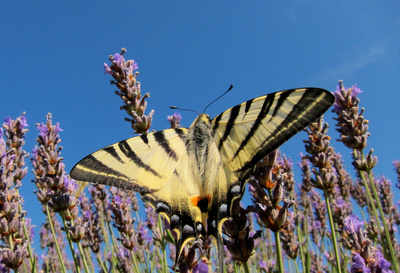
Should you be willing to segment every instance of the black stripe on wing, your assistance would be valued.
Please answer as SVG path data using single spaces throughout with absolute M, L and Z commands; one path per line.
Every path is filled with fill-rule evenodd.
M 161 146 L 168 156 L 172 158 L 173 160 L 178 161 L 179 159 L 179 158 L 176 153 L 170 146 L 167 140 L 163 131 L 158 131 L 153 134 L 155 141 Z
M 123 163 L 124 163 L 123 161 L 118 154 L 115 148 L 113 147 L 115 146 L 109 146 L 103 149 L 105 151 L 118 161 L 118 162 Z
M 275 94 L 269 94 L 265 99 L 262 107 L 257 118 L 253 124 L 253 125 L 249 132 L 244 139 L 239 147 L 236 151 L 232 160 L 236 157 L 239 153 L 247 144 L 254 135 L 262 123 L 263 120 L 270 110 L 270 108 L 273 103 L 275 96 Z M 276 113 L 274 110 L 274 114 L 276 115 Z
M 238 116 L 240 111 L 241 105 L 234 106 L 236 107 L 231 108 L 229 119 L 227 123 L 225 131 L 223 135 L 220 140 L 219 145 L 218 143 L 218 148 L 220 151 L 223 144 L 223 143 L 228 137 L 232 129 L 236 119 Z
M 143 162 L 139 156 L 132 150 L 130 146 L 127 142 L 126 140 L 125 140 L 118 143 L 118 147 L 119 147 L 122 153 L 124 153 L 125 156 L 133 161 L 138 167 L 143 168 L 147 171 L 151 173 L 156 176 L 161 178 L 162 176 L 152 168 L 148 165 Z
M 301 130 L 302 130 L 318 118 L 333 104 L 334 96 L 330 93 L 326 91 L 323 92 L 319 89 L 308 89 L 303 96 L 290 112 L 284 121 L 261 143 L 260 147 L 262 147 L 252 158 L 243 165 L 243 167 L 236 171 L 240 173 L 249 173 L 245 171 L 253 168 L 257 162 L 258 162 L 268 154 L 277 148 Z M 320 102 L 312 107 L 310 101 L 316 100 L 320 98 Z
M 72 170 L 70 174 L 72 178 L 77 180 L 98 183 L 104 184 L 108 184 L 108 180 L 112 178 L 111 176 L 116 177 L 122 180 L 129 181 L 129 177 L 109 167 L 101 162 L 92 155 L 89 155 L 80 161 Z
M 89 155 L 80 161 L 71 171 L 70 176 L 74 179 L 80 181 L 88 182 L 96 184 L 101 184 L 108 185 L 140 192 L 141 194 L 145 194 L 153 192 L 149 188 L 141 186 L 136 185 L 129 177 L 123 174 L 104 164 L 93 156 L 94 155 Z
M 255 99 L 250 99 L 252 100 L 248 100 L 245 104 L 245 116 L 244 114 L 242 119 L 244 119 L 248 112 L 254 100 Z

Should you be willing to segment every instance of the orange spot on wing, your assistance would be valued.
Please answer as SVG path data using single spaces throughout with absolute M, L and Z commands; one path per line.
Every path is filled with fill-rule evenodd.
M 209 203 L 211 200 L 211 195 L 207 195 L 206 197 L 197 196 L 191 197 L 191 202 L 194 206 L 198 206 L 198 203 L 202 200 L 207 199 Z
M 202 199 L 201 196 L 196 196 L 191 198 L 191 203 L 195 206 L 197 206 L 198 202 Z

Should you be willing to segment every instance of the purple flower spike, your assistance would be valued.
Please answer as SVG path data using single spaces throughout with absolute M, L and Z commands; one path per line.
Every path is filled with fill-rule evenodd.
M 202 262 L 199 263 L 194 267 L 192 272 L 195 273 L 208 273 L 208 265 L 206 263 Z
M 37 130 L 39 131 L 39 135 L 43 137 L 43 138 L 46 137 L 49 131 L 48 127 L 44 124 L 43 123 L 38 125 L 37 126 Z
M 138 70 L 138 64 L 133 59 L 129 60 L 124 60 L 124 55 L 127 51 L 124 47 L 121 52 L 110 56 L 111 65 L 103 64 L 105 72 L 105 74 L 109 74 L 114 78 L 110 83 L 117 86 L 119 90 L 115 92 L 122 99 L 124 104 L 121 106 L 121 110 L 125 110 L 130 117 L 124 120 L 131 122 L 131 127 L 134 129 L 135 133 L 144 134 L 148 132 L 152 119 L 153 111 L 151 111 L 149 115 L 145 115 L 146 104 L 145 99 L 149 97 L 149 93 L 142 95 L 141 90 L 141 84 L 137 79 L 139 72 L 134 70 Z
M 344 230 L 349 233 L 352 234 L 353 234 L 359 231 L 364 224 L 364 223 L 362 220 L 360 223 L 359 218 L 357 215 L 352 215 L 350 216 L 345 218 L 344 221 Z
M 354 273 L 369 273 L 371 272 L 369 268 L 365 266 L 365 260 L 361 257 L 359 253 L 354 253 L 352 260 L 351 268 L 351 272 Z

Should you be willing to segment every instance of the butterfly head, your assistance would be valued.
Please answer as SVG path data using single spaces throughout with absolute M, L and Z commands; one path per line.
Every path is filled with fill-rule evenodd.
M 194 141 L 196 138 L 200 138 L 206 140 L 203 138 L 211 134 L 211 126 L 210 117 L 206 114 L 202 113 L 204 114 L 200 114 L 195 120 L 190 127 L 190 131 L 194 134 Z

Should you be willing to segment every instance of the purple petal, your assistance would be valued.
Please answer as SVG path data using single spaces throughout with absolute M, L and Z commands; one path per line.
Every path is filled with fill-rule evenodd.
M 119 53 L 115 53 L 117 54 L 114 54 L 114 57 L 113 62 L 117 64 L 118 66 L 122 67 L 122 66 L 124 59 Z
M 370 271 L 370 269 L 365 266 L 365 260 L 361 257 L 359 253 L 354 253 L 354 254 L 352 258 L 351 271 L 353 273 L 369 273 Z
M 60 126 L 59 122 L 56 122 L 56 124 L 54 130 L 55 134 L 57 134 L 61 131 L 62 131 L 64 130 L 60 128 Z
M 104 71 L 104 74 L 108 74 L 113 75 L 113 73 L 110 67 L 105 63 L 103 65 L 105 73 Z
M 208 265 L 202 262 L 199 263 L 194 267 L 192 272 L 195 273 L 208 273 Z
M 43 137 L 46 137 L 49 131 L 48 127 L 44 124 L 43 123 L 38 125 L 37 126 L 37 130 L 39 131 L 39 135 Z
M 20 127 L 21 131 L 24 127 L 28 127 L 27 120 L 28 119 L 24 116 L 21 116 L 20 119 Z
M 353 85 L 351 89 L 352 89 L 352 96 L 355 97 L 360 93 L 362 93 L 362 91 L 358 88 L 356 84 L 354 85 Z

